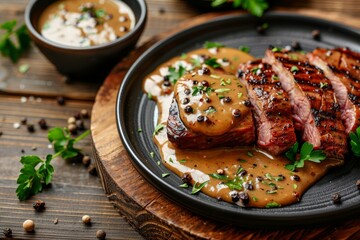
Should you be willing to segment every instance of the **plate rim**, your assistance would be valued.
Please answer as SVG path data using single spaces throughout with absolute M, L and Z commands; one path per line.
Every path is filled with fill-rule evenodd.
M 191 198 L 192 204 L 188 205 L 180 200 L 189 198 L 188 194 L 176 188 L 172 185 L 146 167 L 133 147 L 121 117 L 125 103 L 124 99 L 127 91 L 127 84 L 130 80 L 131 73 L 134 71 L 147 55 L 163 45 L 173 41 L 173 39 L 191 32 L 210 24 L 221 21 L 228 21 L 235 18 L 245 20 L 249 19 L 253 21 L 256 18 L 248 14 L 240 15 L 235 15 L 231 14 L 213 18 L 209 21 L 193 26 L 172 34 L 161 40 L 153 45 L 140 55 L 127 72 L 124 77 L 117 95 L 115 110 L 116 116 L 116 122 L 119 135 L 123 145 L 129 154 L 132 164 L 140 174 L 144 178 L 161 193 L 181 207 L 209 218 L 226 223 L 240 225 L 252 228 L 270 228 L 306 226 L 316 224 L 322 224 L 331 221 L 343 219 L 354 215 L 360 211 L 360 204 L 348 206 L 347 208 L 339 208 L 330 212 L 326 212 L 322 209 L 312 210 L 305 215 L 282 214 L 276 213 L 273 215 L 262 215 L 262 213 L 246 211 L 240 213 L 232 210 L 221 205 L 214 205 L 202 201 L 198 198 Z M 351 34 L 356 36 L 360 36 L 360 31 L 352 27 L 340 23 L 309 16 L 305 16 L 300 14 L 279 12 L 271 12 L 266 14 L 263 18 L 258 19 L 259 22 L 269 17 L 269 21 L 274 18 L 300 18 L 304 21 L 315 22 L 322 25 L 329 24 L 334 28 L 339 29 L 347 34 Z M 242 216 L 246 218 L 245 221 L 228 222 L 228 217 L 224 217 L 217 215 L 219 211 L 229 216 L 237 217 Z M 314 219 L 314 217 L 319 218 L 320 214 L 325 220 Z M 164 187 L 174 192 L 169 193 L 163 189 Z M 201 210 L 205 203 L 208 209 Z M 175 191 L 177 197 L 173 197 Z M 264 227 L 264 223 L 269 224 Z M 208 214 L 212 212 L 216 214 Z

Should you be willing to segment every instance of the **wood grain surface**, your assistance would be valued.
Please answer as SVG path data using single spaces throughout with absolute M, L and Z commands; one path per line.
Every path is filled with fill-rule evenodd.
M 156 36 L 136 50 L 116 67 L 106 80 L 97 95 L 93 109 L 91 127 L 96 158 L 101 181 L 109 199 L 139 232 L 147 239 L 326 239 L 355 239 L 360 238 L 360 218 L 354 218 L 342 223 L 336 223 L 318 227 L 286 230 L 267 230 L 261 229 L 251 230 L 214 221 L 195 214 L 179 206 L 168 199 L 142 178 L 132 165 L 130 158 L 116 133 L 117 129 L 114 110 L 119 87 L 128 68 L 152 43 L 174 32 Z M 205 22 L 220 14 L 209 14 L 197 17 L 180 25 L 177 29 L 178 31 L 197 24 Z M 341 20 L 334 15 L 324 14 L 318 11 L 307 11 L 308 15 Z M 355 26 L 360 22 L 356 19 L 348 18 L 347 21 Z
M 230 233 L 234 230 L 225 225 L 205 227 L 213 223 L 192 215 L 190 219 L 188 214 L 180 209 L 171 212 L 172 216 L 178 216 L 177 220 L 173 221 L 165 216 L 154 217 L 153 213 L 170 203 L 159 194 L 155 195 L 154 190 L 140 177 L 134 179 L 139 187 L 143 187 L 145 191 L 139 192 L 136 201 L 128 197 L 124 191 L 114 190 L 116 186 L 107 185 L 107 191 L 114 193 L 108 196 L 110 200 L 121 199 L 121 205 L 115 206 L 122 214 L 120 215 L 109 202 L 97 177 L 89 175 L 86 168 L 80 162 L 68 162 L 58 159 L 54 161 L 56 171 L 52 186 L 40 194 L 24 202 L 19 202 L 15 196 L 16 180 L 21 166 L 19 162 L 20 156 L 24 154 L 33 154 L 44 156 L 49 153 L 46 131 L 38 130 L 32 134 L 28 133 L 24 127 L 15 130 L 12 124 L 27 116 L 29 122 L 36 124 L 40 118 L 45 118 L 50 126 L 66 126 L 66 119 L 82 109 L 91 110 L 97 92 L 104 79 L 89 79 L 85 82 L 67 81 L 65 77 L 57 73 L 55 68 L 43 57 L 34 45 L 16 65 L 0 56 L 0 130 L 3 134 L 0 138 L 0 239 L 4 239 L 2 228 L 11 227 L 14 233 L 13 239 L 95 239 L 95 230 L 102 229 L 107 232 L 107 239 L 144 239 L 133 229 L 141 229 L 141 234 L 155 238 L 187 239 L 188 234 L 178 231 L 173 231 L 173 226 L 180 221 L 199 220 L 198 224 L 188 227 L 193 238 L 200 229 L 205 229 L 209 236 L 226 239 L 228 234 L 222 234 L 226 229 Z M 204 9 L 197 9 L 184 0 L 146 0 L 149 12 L 147 26 L 138 46 L 148 41 L 155 42 L 161 38 L 164 31 L 179 31 L 178 24 L 204 13 Z M 315 8 L 322 10 L 322 17 L 333 19 L 340 18 L 350 25 L 359 26 L 359 5 L 358 0 L 333 1 L 329 0 L 308 0 L 302 1 L 285 0 L 276 2 L 275 8 L 281 7 L 285 11 L 293 11 L 305 14 L 313 14 Z M 304 229 L 293 234 L 286 232 L 287 236 L 304 236 L 308 239 L 312 238 L 325 239 L 331 237 L 335 239 L 359 239 L 358 222 L 350 222 L 344 224 L 326 228 L 329 232 Z M 0 0 L 0 22 L 16 18 L 22 24 L 25 6 L 28 0 Z M 255 232 L 247 232 L 247 239 L 255 239 L 266 236 L 272 239 L 282 239 L 283 232 Z M 36 224 L 36 232 L 30 234 L 23 232 L 22 222 L 27 219 L 33 219 Z M 46 210 L 40 214 L 33 211 L 32 204 L 37 198 L 46 201 Z M 131 165 L 120 166 L 124 167 L 116 173 L 125 180 L 128 175 L 122 172 L 132 174 L 134 170 Z M 93 226 L 85 226 L 80 222 L 83 214 L 89 214 L 93 219 Z M 111 124 L 106 130 L 112 130 L 111 120 L 113 112 L 113 107 L 103 117 L 104 123 Z M 89 138 L 80 145 L 86 153 L 91 154 L 91 142 Z M 119 82 L 107 80 L 105 86 L 113 88 L 112 95 L 118 90 Z M 18 73 L 18 67 L 25 63 L 30 64 L 30 70 L 25 74 Z M 54 98 L 59 95 L 66 97 L 66 106 L 59 106 Z M 118 152 L 107 152 L 107 158 L 125 155 L 126 151 Z M 120 76 L 128 69 L 130 62 L 117 68 Z M 101 104 L 106 105 L 111 95 L 103 95 Z M 115 147 L 120 141 L 116 137 L 111 146 Z M 20 102 L 24 95 L 27 99 L 26 103 Z M 139 50 L 142 51 L 152 44 L 147 44 Z M 157 231 L 160 225 L 167 230 Z M 54 224 L 55 217 L 59 220 L 59 224 Z M 20 153 L 23 148 L 26 153 Z M 129 218 L 126 222 L 124 215 Z M 105 168 L 112 168 L 107 164 Z M 102 90 L 102 95 L 107 93 Z M 36 151 L 31 149 L 37 147 Z

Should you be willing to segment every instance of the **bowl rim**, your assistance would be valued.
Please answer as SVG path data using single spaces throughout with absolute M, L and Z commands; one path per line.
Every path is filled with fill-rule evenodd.
M 42 0 L 30 0 L 27 5 L 25 11 L 24 18 L 25 16 L 25 23 L 28 30 L 35 38 L 44 43 L 53 47 L 65 50 L 80 51 L 93 50 L 100 49 L 109 48 L 122 42 L 127 42 L 131 40 L 131 38 L 136 37 L 139 31 L 142 31 L 144 25 L 145 25 L 147 17 L 147 5 L 145 0 L 134 0 L 139 3 L 140 9 L 140 15 L 139 19 L 135 24 L 134 28 L 127 34 L 115 40 L 110 42 L 92 46 L 85 47 L 81 47 L 69 46 L 57 43 L 46 38 L 42 35 L 36 29 L 33 25 L 31 19 L 31 13 L 36 2 L 40 1 Z M 122 1 L 120 0 L 113 0 L 116 1 Z M 56 0 L 53 2 L 58 1 Z

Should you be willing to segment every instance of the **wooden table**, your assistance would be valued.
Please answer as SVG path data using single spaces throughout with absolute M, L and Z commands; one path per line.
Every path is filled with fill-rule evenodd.
M 19 162 L 20 156 L 33 154 L 44 156 L 52 151 L 48 148 L 47 133 L 36 125 L 40 118 L 45 118 L 50 126 L 66 126 L 67 118 L 74 115 L 82 109 L 91 110 L 94 98 L 102 80 L 92 79 L 88 82 L 70 81 L 56 72 L 54 68 L 39 52 L 34 46 L 16 65 L 0 57 L 0 129 L 3 133 L 0 137 L 0 238 L 3 239 L 2 228 L 10 227 L 13 231 L 14 239 L 95 239 L 95 232 L 99 229 L 105 230 L 109 239 L 143 239 L 113 207 L 106 198 L 97 177 L 88 174 L 87 169 L 79 162 L 69 162 L 60 159 L 54 160 L 55 173 L 52 185 L 40 194 L 24 202 L 18 202 L 15 192 L 17 175 L 21 166 Z M 203 13 L 199 9 L 195 9 L 183 0 L 148 0 L 149 17 L 146 29 L 138 45 L 167 30 L 175 30 L 178 23 Z M 328 0 L 300 1 L 283 0 L 277 2 L 282 10 L 299 12 L 312 15 L 315 9 L 322 9 L 324 18 L 340 17 L 342 13 L 350 17 L 350 21 L 344 23 L 358 26 L 359 20 L 357 15 L 360 11 L 360 5 L 357 0 L 335 1 Z M 27 0 L 0 0 L 0 22 L 13 19 L 23 22 L 23 14 Z M 36 126 L 36 131 L 30 134 L 23 125 L 18 130 L 12 125 L 25 117 Z M 22 228 L 22 222 L 27 219 L 33 219 L 36 224 L 36 232 L 29 234 L 24 232 Z M 46 202 L 46 211 L 39 213 L 34 212 L 32 204 L 36 199 L 41 199 Z M 84 153 L 91 154 L 90 138 L 79 144 Z M 85 213 L 93 218 L 93 223 L 90 227 L 82 224 L 81 218 Z M 18 72 L 18 67 L 25 63 L 30 64 L 30 70 L 26 73 L 22 74 Z M 67 104 L 60 106 L 56 100 L 56 96 L 64 96 Z M 351 237 L 360 238 L 360 229 Z M 336 232 L 338 237 L 342 237 L 341 228 Z M 89 120 L 85 123 L 89 129 Z M 58 219 L 58 223 L 54 224 L 54 219 Z

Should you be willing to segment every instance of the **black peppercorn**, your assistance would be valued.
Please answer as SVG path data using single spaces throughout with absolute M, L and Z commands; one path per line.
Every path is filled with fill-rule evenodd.
M 241 70 L 238 70 L 237 72 L 237 76 L 238 78 L 242 78 L 244 74 L 245 73 Z
M 249 202 L 249 195 L 245 192 L 240 192 L 239 195 L 240 201 L 244 206 L 248 204 Z
M 4 236 L 10 238 L 12 237 L 12 229 L 10 228 L 5 228 L 3 231 Z
M 207 87 L 209 87 L 209 85 L 208 81 L 204 80 L 201 82 L 202 86 Z
M 245 106 L 247 107 L 251 107 L 251 102 L 248 100 L 247 99 L 244 103 Z
M 191 175 L 188 173 L 184 173 L 181 179 L 182 179 L 182 182 L 185 183 L 190 184 L 192 179 Z
M 184 92 L 187 96 L 188 95 L 191 93 L 191 90 L 187 88 L 187 89 L 184 90 Z
M 198 116 L 197 117 L 197 121 L 199 122 L 203 122 L 205 118 L 204 116 L 200 115 Z
M 59 95 L 56 99 L 58 104 L 62 106 L 63 105 L 65 105 L 65 101 L 64 97 L 60 96 Z
M 226 103 L 229 103 L 233 100 L 229 97 L 226 97 L 222 100 Z
M 184 103 L 184 105 L 189 103 L 190 102 L 189 98 L 184 98 L 182 102 L 183 105 Z
M 101 240 L 104 240 L 106 238 L 106 234 L 105 231 L 101 230 L 98 230 L 96 233 L 96 237 Z
M 263 181 L 263 177 L 259 176 L 257 176 L 256 179 L 258 182 L 262 182 Z
M 26 126 L 28 127 L 27 128 L 28 132 L 32 133 L 36 131 L 35 130 L 34 125 L 30 124 Z
M 319 30 L 314 30 L 310 33 L 312 34 L 312 38 L 315 40 L 320 40 L 321 34 Z
M 193 108 L 190 106 L 186 106 L 184 110 L 185 110 L 185 113 L 189 113 L 187 114 L 192 113 L 193 113 Z
M 45 209 L 45 202 L 40 200 L 38 200 L 34 203 L 33 204 L 33 208 L 38 212 L 39 212 Z
M 75 124 L 78 130 L 82 131 L 86 129 L 85 128 L 84 121 L 80 119 L 78 120 L 76 120 Z
M 291 180 L 296 181 L 300 181 L 300 177 L 298 175 L 294 175 L 290 177 Z
M 241 111 L 239 109 L 235 109 L 232 111 L 232 115 L 237 118 L 241 116 Z
M 299 42 L 295 41 L 293 42 L 292 42 L 291 46 L 294 51 L 298 51 L 302 50 L 302 48 Z
M 3 134 L 2 130 L 1 132 L 0 130 L 0 136 L 4 135 Z
M 239 175 L 241 177 L 246 175 L 247 173 L 247 171 L 246 170 L 242 170 L 238 173 L 238 177 Z
M 238 202 L 240 199 L 239 193 L 237 192 L 232 192 L 234 193 L 230 193 L 232 194 L 230 195 L 233 202 Z
M 26 125 L 27 123 L 27 118 L 25 117 L 19 122 L 23 125 Z
M 207 97 L 205 99 L 206 104 L 207 103 L 211 103 L 211 99 Z
M 203 74 L 208 75 L 210 74 L 210 69 L 206 67 L 204 67 L 201 69 Z
M 356 185 L 358 190 L 360 190 L 360 178 L 358 181 L 357 179 Z
M 334 204 L 338 204 L 341 203 L 341 195 L 338 193 L 336 193 L 332 195 L 332 200 Z
M 41 129 L 46 130 L 48 129 L 47 123 L 45 119 L 41 118 L 43 119 L 40 119 L 38 123 Z
M 252 184 L 253 183 L 245 183 L 245 189 L 249 190 L 253 190 L 254 188 Z
M 163 86 L 168 87 L 172 86 L 171 85 L 170 81 L 164 81 L 163 84 Z
M 92 164 L 88 167 L 88 173 L 94 176 L 98 175 L 97 174 L 97 171 L 95 166 L 96 165 Z

